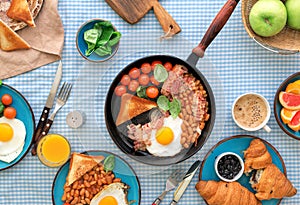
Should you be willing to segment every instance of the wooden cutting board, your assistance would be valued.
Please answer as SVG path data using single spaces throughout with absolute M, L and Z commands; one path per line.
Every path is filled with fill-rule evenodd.
M 155 15 L 162 27 L 165 33 L 170 33 L 175 34 L 180 33 L 181 29 L 174 19 L 172 17 L 161 5 L 158 1 L 159 0 L 105 0 L 115 12 L 127 22 L 131 24 L 135 24 L 136 23 L 141 19 L 153 8 Z

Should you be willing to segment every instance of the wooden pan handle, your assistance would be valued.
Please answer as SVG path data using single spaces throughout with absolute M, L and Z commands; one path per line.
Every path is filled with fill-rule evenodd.
M 179 26 L 169 13 L 164 9 L 158 1 L 159 0 L 152 0 L 152 4 L 154 12 L 155 15 L 162 27 L 165 33 L 170 33 L 174 35 L 175 34 L 179 33 L 181 30 L 180 26 Z
M 192 52 L 201 58 L 204 56 L 205 49 L 209 46 L 214 39 L 222 29 L 230 17 L 239 1 L 240 0 L 228 0 L 221 9 L 216 16 L 210 25 L 204 36 L 198 46 L 194 48 Z

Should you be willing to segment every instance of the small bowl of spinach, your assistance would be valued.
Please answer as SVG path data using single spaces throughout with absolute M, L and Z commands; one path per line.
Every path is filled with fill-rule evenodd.
M 95 62 L 103 62 L 113 57 L 116 53 L 118 49 L 121 36 L 121 33 L 117 31 L 117 30 L 111 22 L 103 19 L 92 19 L 82 24 L 77 33 L 76 40 L 76 45 L 79 52 L 82 57 L 90 61 Z

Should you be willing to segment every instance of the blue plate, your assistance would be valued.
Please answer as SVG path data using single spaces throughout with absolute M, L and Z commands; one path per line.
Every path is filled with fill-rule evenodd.
M 0 161 L 0 171 L 11 167 L 16 164 L 23 159 L 23 158 L 27 153 L 29 150 L 32 143 L 34 130 L 35 128 L 35 121 L 33 112 L 29 104 L 25 98 L 16 90 L 10 86 L 3 84 L 0 87 L 0 96 L 7 94 L 11 95 L 13 99 L 13 102 L 11 106 L 15 108 L 17 112 L 16 118 L 20 120 L 24 123 L 26 130 L 25 143 L 23 149 L 23 150 L 17 158 L 10 163 L 8 163 Z
M 89 20 L 82 25 L 81 26 L 78 31 L 77 33 L 76 40 L 76 44 L 78 51 L 82 57 L 86 59 L 87 60 L 94 62 L 103 62 L 110 59 L 111 58 L 115 55 L 119 47 L 119 41 L 116 45 L 112 46 L 112 52 L 110 55 L 100 56 L 96 54 L 93 52 L 90 56 L 86 56 L 85 53 L 88 47 L 87 44 L 84 39 L 84 32 L 90 29 L 92 29 L 95 23 L 100 22 L 107 21 L 103 19 L 91 19 L 93 20 Z M 115 31 L 117 31 L 115 27 L 114 26 Z
M 138 179 L 133 169 L 120 157 L 112 153 L 104 151 L 98 151 L 92 150 L 94 151 L 88 151 L 83 153 L 85 154 L 93 156 L 97 156 L 101 155 L 105 157 L 109 156 L 110 155 L 114 155 L 115 157 L 115 167 L 113 171 L 116 178 L 120 178 L 122 182 L 130 186 L 127 197 L 128 201 L 134 200 L 135 202 L 131 204 L 134 205 L 138 205 L 140 204 L 141 196 L 140 184 Z M 53 185 L 52 188 L 52 200 L 54 205 L 63 205 L 63 201 L 61 199 L 63 195 L 64 190 L 63 189 L 64 185 L 66 182 L 66 178 L 68 174 L 69 170 L 69 168 L 70 160 L 64 164 L 58 171 L 54 179 Z
M 206 180 L 204 181 L 211 180 L 220 181 L 214 170 L 214 162 L 217 156 L 222 153 L 228 151 L 233 152 L 239 155 L 243 158 L 243 151 L 249 147 L 251 141 L 257 138 L 263 141 L 272 157 L 272 161 L 286 176 L 286 170 L 284 162 L 282 158 L 276 149 L 270 144 L 264 140 L 257 137 L 246 135 L 239 135 L 237 136 L 230 137 L 223 140 L 218 143 L 208 152 L 203 161 L 200 169 L 199 180 Z M 255 192 L 251 187 L 250 182 L 249 184 L 250 176 L 243 175 L 238 181 L 238 182 L 252 192 L 255 193 Z M 264 205 L 276 205 L 280 204 L 281 199 L 272 199 L 270 200 L 263 200 L 262 203 Z
M 295 139 L 300 140 L 300 133 L 298 130 L 297 132 L 288 127 L 287 124 L 284 124 L 280 116 L 281 109 L 283 108 L 283 107 L 279 101 L 279 94 L 281 91 L 285 91 L 288 84 L 297 81 L 295 80 L 300 80 L 300 72 L 298 72 L 290 76 L 284 81 L 282 82 L 277 91 L 275 95 L 274 102 L 274 114 L 277 122 L 281 129 L 288 135 L 294 138 Z

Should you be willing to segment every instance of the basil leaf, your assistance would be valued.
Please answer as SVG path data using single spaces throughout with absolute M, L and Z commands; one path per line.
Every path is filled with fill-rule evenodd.
M 117 31 L 113 32 L 109 41 L 108 40 L 108 45 L 111 46 L 112 46 L 118 43 L 121 37 L 121 33 L 119 32 L 115 32 Z
M 111 47 L 109 46 L 101 46 L 97 48 L 97 50 L 96 48 L 94 52 L 98 55 L 101 56 L 110 55 L 112 51 Z
M 99 36 L 99 34 L 98 30 L 94 29 L 90 29 L 84 32 L 84 39 L 87 43 L 96 44 Z
M 157 104 L 159 108 L 165 111 L 168 111 L 170 108 L 170 103 L 167 97 L 163 95 L 162 95 L 160 96 L 159 96 L 157 100 Z
M 104 166 L 104 170 L 107 172 L 112 171 L 114 169 L 115 165 L 115 159 L 114 155 L 110 155 L 106 157 L 103 164 Z
M 146 92 L 146 87 L 144 86 L 139 86 L 136 91 L 137 92 L 137 96 L 141 98 L 146 98 L 147 97 Z
M 178 116 L 181 110 L 181 103 L 178 99 L 174 98 L 172 102 L 170 102 L 170 107 L 169 111 L 170 111 L 172 117 L 175 118 Z
M 154 78 L 159 82 L 164 82 L 168 77 L 168 72 L 163 65 L 159 64 L 158 63 L 155 67 L 154 72 Z

